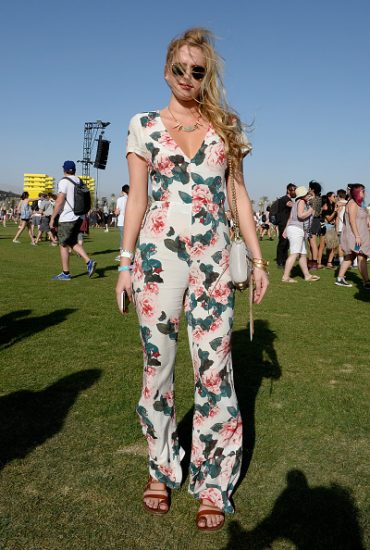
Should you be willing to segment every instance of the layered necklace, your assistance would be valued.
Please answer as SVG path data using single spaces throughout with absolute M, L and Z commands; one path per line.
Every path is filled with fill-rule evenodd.
M 173 127 L 179 131 L 190 132 L 196 131 L 194 130 L 198 129 L 201 125 L 202 127 L 201 118 L 201 113 L 196 120 L 194 125 L 186 125 L 177 120 L 172 112 L 169 107 L 167 107 L 170 114 L 176 123 L 177 124 Z

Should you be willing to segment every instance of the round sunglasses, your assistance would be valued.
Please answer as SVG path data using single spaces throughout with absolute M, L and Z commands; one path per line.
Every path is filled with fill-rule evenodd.
M 205 67 L 196 65 L 192 66 L 191 67 L 191 76 L 196 80 L 201 80 L 205 77 L 206 71 Z M 175 77 L 181 77 L 185 75 L 187 71 L 187 65 L 185 65 L 181 63 L 173 63 L 171 66 L 172 72 Z

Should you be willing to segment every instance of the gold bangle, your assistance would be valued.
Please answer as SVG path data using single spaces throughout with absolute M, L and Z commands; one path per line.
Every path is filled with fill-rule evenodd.
M 262 258 L 253 258 L 252 261 L 253 265 L 258 265 L 260 264 L 266 267 L 269 265 L 269 261 L 266 260 Z

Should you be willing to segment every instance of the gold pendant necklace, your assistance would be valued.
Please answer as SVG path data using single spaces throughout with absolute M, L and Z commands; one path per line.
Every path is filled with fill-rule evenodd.
M 177 124 L 173 127 L 179 131 L 190 132 L 194 131 L 202 125 L 201 121 L 200 123 L 201 117 L 200 113 L 199 116 L 194 125 L 186 125 L 177 120 L 171 111 L 169 107 L 167 107 L 170 114 L 176 123 Z

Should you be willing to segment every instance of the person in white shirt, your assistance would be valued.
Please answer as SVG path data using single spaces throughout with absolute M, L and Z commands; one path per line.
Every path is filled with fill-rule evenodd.
M 122 185 L 122 190 L 121 195 L 117 201 L 116 208 L 114 212 L 117 217 L 117 225 L 119 229 L 120 235 L 120 250 L 122 249 L 123 233 L 123 229 L 125 213 L 128 196 L 129 190 L 129 185 Z M 120 257 L 119 254 L 116 258 L 116 261 L 120 261 Z
M 53 279 L 60 280 L 70 280 L 71 276 L 69 270 L 69 248 L 72 248 L 82 259 L 86 264 L 89 277 L 94 274 L 96 267 L 96 261 L 89 258 L 83 247 L 78 242 L 78 235 L 83 219 L 74 213 L 74 183 L 79 183 L 79 178 L 75 176 L 76 166 L 73 161 L 65 161 L 63 165 L 64 177 L 58 182 L 58 194 L 50 221 L 50 228 L 53 229 L 56 217 L 59 213 L 58 230 L 58 239 L 60 247 L 60 252 L 63 271 L 58 275 L 54 276 Z

